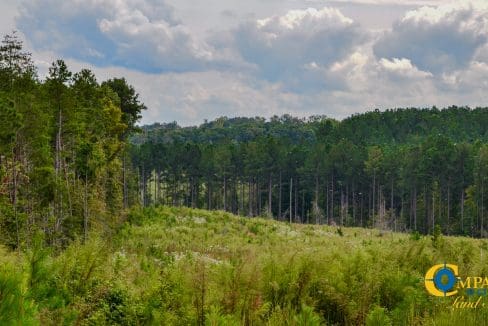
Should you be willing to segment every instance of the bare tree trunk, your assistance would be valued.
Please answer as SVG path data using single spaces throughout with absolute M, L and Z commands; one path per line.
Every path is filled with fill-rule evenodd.
M 293 183 L 293 179 L 291 176 L 290 180 L 290 184 L 289 191 L 290 189 L 289 202 L 289 222 L 292 223 L 293 221 L 293 216 L 292 203 L 292 199 Z
M 464 187 L 461 191 L 461 228 L 464 235 Z
M 207 210 L 211 210 L 212 206 L 211 208 L 211 186 L 210 177 L 207 181 Z
M 484 237 L 484 181 L 482 177 L 481 182 L 481 224 L 480 233 L 480 237 Z
M 252 190 L 253 188 L 251 178 L 249 178 L 248 188 L 248 201 L 249 209 L 248 214 L 251 218 L 253 215 L 253 205 L 252 201 L 253 195 L 252 196 L 253 191 Z
M 359 195 L 361 198 L 361 212 L 359 218 L 361 221 L 361 227 L 363 227 L 363 194 L 361 193 L 359 193 Z
M 331 218 L 333 222 L 335 222 L 334 209 L 334 173 L 332 173 L 331 193 Z
M 341 210 L 340 214 L 341 222 L 341 226 L 344 226 L 344 205 L 345 207 L 344 193 L 342 187 L 341 188 Z
M 17 170 L 16 166 L 17 162 L 16 156 L 15 149 L 13 149 L 12 168 L 13 187 L 12 200 L 13 207 L 14 213 L 14 218 L 16 226 L 16 239 L 17 249 L 20 255 L 21 250 L 20 245 L 20 228 L 18 214 L 17 200 L 18 189 Z M 17 138 L 17 136 L 14 137 Z M 14 147 L 15 148 L 16 144 Z
M 223 193 L 223 205 L 224 211 L 227 211 L 227 182 L 226 173 L 224 169 L 224 174 Z
M 372 208 L 372 188 L 370 187 L 368 187 L 368 217 L 371 223 L 373 222 L 373 218 L 372 211 L 371 206 Z
M 143 207 L 145 207 L 147 206 L 146 193 L 146 181 L 147 183 L 146 177 L 145 164 L 143 164 L 142 167 L 142 193 Z
M 357 226 L 356 215 L 356 203 L 355 188 L 355 184 L 353 180 L 352 185 L 352 195 L 353 213 L 353 225 L 356 226 Z
M 432 230 L 436 229 L 435 228 L 435 194 L 432 190 Z
M 297 179 L 295 189 L 294 191 L 295 193 L 294 205 L 295 203 L 294 212 L 295 220 L 297 219 L 298 213 L 298 200 L 297 195 L 298 195 L 299 179 Z
M 314 201 L 313 210 L 315 217 L 315 224 L 319 224 L 319 178 L 317 173 L 315 176 L 315 197 Z
M 154 194 L 153 199 L 153 206 L 155 206 L 157 205 L 158 195 L 158 178 L 157 171 L 155 168 L 153 172 L 154 174 L 154 188 L 153 190 Z
M 391 182 L 391 186 L 390 201 L 390 205 L 391 219 L 392 217 L 394 224 L 394 228 L 396 232 L 396 216 L 394 206 L 394 181 L 392 177 Z
M 244 215 L 244 201 L 245 197 L 244 194 L 245 186 L 244 182 L 241 181 L 241 192 L 240 209 L 240 215 Z
M 423 230 L 427 233 L 430 233 L 429 208 L 429 201 L 428 196 L 426 191 L 426 187 L 424 185 L 423 189 L 424 195 L 424 207 L 425 205 L 424 214 L 424 225 L 425 229 Z
M 157 181 L 156 179 L 157 185 L 157 191 L 156 200 L 159 205 L 161 202 L 161 172 L 160 168 L 158 168 L 157 173 Z
M 272 217 L 272 176 L 273 175 L 269 174 L 268 187 L 268 216 L 271 217 Z
M 373 229 L 376 225 L 375 220 L 375 196 L 376 188 L 375 184 L 376 180 L 375 172 L 377 171 L 373 170 L 373 186 L 372 203 L 372 213 L 373 225 Z
M 414 229 L 417 230 L 417 188 L 415 185 L 413 195 L 413 209 L 414 225 Z
M 279 220 L 281 220 L 282 216 L 281 217 L 282 203 L 282 173 L 280 169 L 279 176 L 279 191 L 278 208 L 278 215 L 277 215 Z
M 259 180 L 259 177 L 257 177 L 256 184 L 256 196 L 257 196 L 256 200 L 257 210 L 256 208 L 257 213 L 256 216 L 261 216 L 262 213 L 261 192 Z
M 450 232 L 450 181 L 448 182 L 447 193 L 447 233 L 449 236 Z
M 88 222 L 89 218 L 88 207 L 88 186 L 87 171 L 85 171 L 85 176 L 84 195 L 84 240 L 86 243 L 88 236 Z
M 329 225 L 329 181 L 327 176 L 326 181 L 326 214 L 326 224 Z

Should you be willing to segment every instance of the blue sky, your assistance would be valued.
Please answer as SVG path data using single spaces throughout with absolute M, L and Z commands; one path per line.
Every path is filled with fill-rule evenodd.
M 297 0 L 58 0 L 21 1 L 5 0 L 0 3 L 0 31 L 3 35 L 14 29 L 20 31 L 27 48 L 32 52 L 42 77 L 52 61 L 63 57 L 74 72 L 84 67 L 92 69 L 100 80 L 115 76 L 125 76 L 136 88 L 149 109 L 144 114 L 143 123 L 176 121 L 183 125 L 192 125 L 221 116 L 269 116 L 287 113 L 302 117 L 320 114 L 340 119 L 353 114 L 377 108 L 462 105 L 488 106 L 488 1 L 359 0 L 353 1 Z

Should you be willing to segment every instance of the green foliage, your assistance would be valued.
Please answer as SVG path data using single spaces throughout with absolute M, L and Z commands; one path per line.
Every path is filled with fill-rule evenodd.
M 431 239 L 432 241 L 432 245 L 434 248 L 438 248 L 439 247 L 441 242 L 442 242 L 442 233 L 441 228 L 438 224 L 436 225 L 435 225 Z
M 89 229 L 109 231 L 122 219 L 123 208 L 128 208 L 130 197 L 136 197 L 133 193 L 134 174 L 130 172 L 130 166 L 121 163 L 126 156 L 127 134 L 140 117 L 140 113 L 145 107 L 138 99 L 134 89 L 123 80 L 115 79 L 100 85 L 91 71 L 85 69 L 73 74 L 63 60 L 56 60 L 49 69 L 49 74 L 44 82 L 38 79 L 30 54 L 23 52 L 23 45 L 15 33 L 5 36 L 0 46 L 0 243 L 16 249 L 31 249 L 32 240 L 39 231 L 44 232 L 44 241 L 57 249 L 63 248 L 80 235 L 87 236 Z M 111 88 L 112 82 L 120 86 Z
M 369 326 L 385 326 L 392 325 L 391 319 L 388 316 L 384 308 L 379 307 L 375 307 L 368 315 L 366 321 L 366 325 Z
M 321 317 L 310 307 L 303 305 L 300 312 L 294 318 L 294 320 L 297 326 L 316 326 L 323 325 L 323 323 Z
M 37 318 L 37 312 L 35 303 L 28 297 L 23 282 L 23 273 L 16 263 L 14 258 L 7 260 L 9 258 L 4 249 L 0 247 L 0 325 L 39 325 Z
M 240 325 L 355 325 L 480 324 L 487 318 L 485 310 L 472 312 L 447 310 L 446 301 L 435 301 L 424 291 L 421 279 L 427 268 L 440 261 L 459 262 L 467 275 L 488 274 L 484 257 L 488 248 L 484 241 L 449 237 L 449 233 L 486 237 L 488 166 L 488 108 L 406 109 L 369 112 L 338 121 L 322 117 L 299 119 L 288 115 L 270 118 L 220 118 L 197 127 L 180 128 L 176 123 L 145 126 L 143 136 L 136 124 L 145 108 L 133 87 L 122 77 L 99 83 L 88 69 L 73 74 L 62 59 L 54 62 L 45 81 L 38 80 L 31 56 L 23 51 L 21 42 L 14 33 L 5 37 L 0 47 L 0 325 L 144 325 Z M 281 224 L 270 218 L 316 225 Z M 384 231 L 388 229 L 412 231 L 411 236 Z M 377 227 L 380 231 L 346 227 L 367 225 Z M 252 217 L 263 216 L 268 219 L 235 217 L 231 212 Z M 173 207 L 157 207 L 161 202 Z M 207 207 L 206 211 L 188 207 Z
M 338 235 L 342 237 L 343 235 L 344 237 L 344 235 L 343 231 L 341 227 L 338 227 L 336 231 Z
M 371 226 L 384 230 L 417 231 L 422 234 L 432 234 L 434 225 L 438 224 L 444 234 L 466 234 L 479 237 L 486 235 L 485 218 L 488 208 L 488 196 L 484 195 L 488 180 L 486 138 L 488 134 L 484 122 L 488 124 L 488 108 L 449 107 L 445 109 L 401 109 L 369 112 L 352 116 L 340 122 L 324 117 L 298 119 L 286 115 L 269 119 L 259 118 L 221 118 L 192 127 L 180 127 L 175 123 L 144 126 L 144 134 L 132 135 L 131 163 L 139 175 L 140 185 L 139 189 L 143 206 L 162 203 L 210 209 L 221 209 L 244 216 L 261 216 L 304 223 L 324 223 L 343 226 Z
M 411 232 L 410 237 L 411 240 L 417 241 L 421 239 L 421 234 L 417 231 L 413 231 L 415 232 Z
M 109 240 L 92 232 L 86 242 L 74 241 L 64 250 L 57 253 L 45 245 L 41 232 L 36 236 L 29 250 L 20 255 L 2 250 L 0 257 L 0 310 L 3 324 L 29 324 L 56 325 L 64 324 L 97 325 L 188 325 L 193 324 L 216 325 L 341 325 L 449 325 L 449 321 L 466 320 L 465 325 L 477 325 L 486 317 L 483 309 L 467 312 L 461 310 L 452 312 L 450 300 L 434 300 L 425 290 L 422 278 L 426 270 L 439 261 L 457 262 L 465 275 L 480 275 L 487 272 L 483 262 L 472 258 L 488 248 L 484 241 L 443 236 L 443 245 L 436 248 L 432 240 L 424 237 L 412 241 L 407 234 L 391 233 L 379 239 L 372 230 L 343 227 L 343 237 L 335 235 L 337 229 L 329 226 L 289 224 L 266 219 L 237 217 L 222 211 L 210 211 L 170 207 L 132 209 L 127 223 Z

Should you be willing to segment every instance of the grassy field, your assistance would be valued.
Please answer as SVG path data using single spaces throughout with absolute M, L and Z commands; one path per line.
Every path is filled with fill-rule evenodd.
M 163 207 L 133 211 L 124 225 L 111 237 L 92 234 L 88 243 L 76 242 L 59 254 L 42 247 L 40 238 L 27 253 L 17 254 L 0 248 L 0 325 L 101 325 L 110 324 L 133 325 L 479 325 L 488 324 L 488 308 L 466 309 L 451 309 L 453 299 L 431 297 L 423 286 L 423 275 L 432 265 L 445 262 L 459 264 L 462 275 L 488 275 L 488 241 L 454 237 L 399 234 L 372 229 L 340 228 L 329 226 L 297 225 L 256 218 L 241 218 L 222 212 Z

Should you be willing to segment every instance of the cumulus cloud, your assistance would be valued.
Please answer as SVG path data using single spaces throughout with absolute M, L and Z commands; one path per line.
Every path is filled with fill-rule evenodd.
M 148 72 L 181 71 L 202 69 L 212 58 L 212 51 L 206 44 L 195 39 L 187 28 L 175 18 L 173 8 L 163 1 L 149 0 L 39 0 L 23 2 L 16 24 L 37 50 L 52 50 L 62 55 L 100 65 L 118 65 Z
M 426 6 L 407 12 L 404 17 L 393 25 L 392 29 L 383 35 L 374 46 L 374 52 L 377 57 L 392 60 L 396 58 L 406 58 L 421 70 L 439 74 L 467 67 L 470 63 L 479 48 L 486 44 L 488 37 L 488 4 L 484 2 L 459 2 L 435 7 Z
M 431 73 L 419 70 L 418 68 L 413 65 L 409 59 L 401 58 L 403 59 L 394 58 L 390 60 L 383 58 L 379 62 L 379 64 L 383 70 L 383 71 L 399 78 L 408 78 L 410 79 L 430 77 L 434 76 Z
M 326 78 L 324 74 L 332 64 L 349 56 L 357 46 L 365 40 L 365 34 L 353 20 L 345 16 L 337 9 L 325 7 L 321 9 L 292 10 L 281 16 L 276 15 L 263 19 L 242 24 L 233 32 L 234 45 L 241 57 L 246 61 L 254 65 L 259 75 L 266 80 L 274 82 L 282 82 L 293 89 L 301 88 L 310 90 L 314 86 L 327 87 Z
M 149 108 L 144 114 L 143 123 L 175 120 L 184 125 L 196 124 L 220 116 L 269 116 L 287 113 L 299 116 L 323 114 L 339 119 L 368 109 L 393 107 L 467 105 L 475 106 L 488 104 L 488 8 L 483 2 L 444 4 L 436 0 L 415 2 L 432 5 L 397 15 L 401 18 L 382 32 L 367 24 L 368 19 L 357 19 L 358 14 L 344 14 L 347 9 L 322 8 L 326 1 L 242 2 L 235 0 L 220 5 L 218 0 L 211 1 L 215 14 L 202 13 L 203 5 L 191 1 L 169 0 L 30 0 L 20 7 L 17 24 L 31 45 L 42 76 L 46 73 L 50 62 L 58 56 L 65 58 L 73 72 L 87 66 L 94 71 L 99 79 L 125 76 L 137 90 Z M 371 5 L 364 15 L 378 8 Z M 294 10 L 289 8 L 304 8 L 315 5 L 320 7 Z M 376 0 L 358 0 L 375 4 Z M 380 4 L 391 0 L 378 0 Z M 249 15 L 251 8 L 255 15 Z

